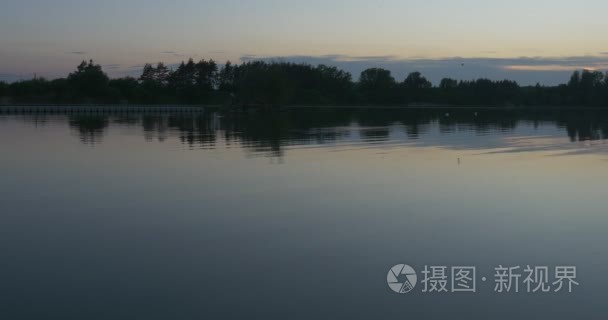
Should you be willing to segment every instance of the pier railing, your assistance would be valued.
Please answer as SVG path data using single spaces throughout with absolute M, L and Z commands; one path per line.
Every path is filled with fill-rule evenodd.
M 87 114 L 110 113 L 203 113 L 208 106 L 196 105 L 103 105 L 98 105 L 0 105 L 0 114 L 65 114 L 82 113 Z

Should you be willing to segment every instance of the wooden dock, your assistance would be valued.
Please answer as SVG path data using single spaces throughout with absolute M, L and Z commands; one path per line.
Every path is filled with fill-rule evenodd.
M 106 113 L 119 114 L 137 113 L 152 114 L 178 113 L 181 114 L 196 114 L 203 113 L 206 107 L 202 106 L 188 105 L 17 105 L 13 106 L 9 105 L 4 106 L 0 105 L 0 114 L 102 114 Z

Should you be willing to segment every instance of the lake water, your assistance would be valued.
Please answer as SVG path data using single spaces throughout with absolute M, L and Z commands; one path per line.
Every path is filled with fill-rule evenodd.
M 439 110 L 424 111 L 366 110 L 294 110 L 289 112 L 232 116 L 205 115 L 0 115 L 0 319 L 457 319 L 598 319 L 608 314 L 604 293 L 607 286 L 608 200 L 608 113 L 589 110 L 495 111 L 483 109 Z M 495 266 L 549 266 L 552 278 L 554 266 L 577 266 L 577 277 L 573 292 L 527 293 L 523 282 L 518 293 L 495 293 Z M 422 272 L 425 266 L 476 266 L 477 293 L 422 293 Z M 387 272 L 396 264 L 408 264 L 418 272 L 418 286 L 408 294 L 396 294 L 387 286 Z

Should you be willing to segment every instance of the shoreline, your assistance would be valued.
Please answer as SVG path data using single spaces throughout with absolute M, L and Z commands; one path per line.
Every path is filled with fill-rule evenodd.
M 8 105 L 0 105 L 0 114 L 17 113 L 56 113 L 89 112 L 93 113 L 100 112 L 132 112 L 153 113 L 158 112 L 201 113 L 209 110 L 216 111 L 222 111 L 230 113 L 248 113 L 249 111 L 243 111 L 241 107 L 225 108 L 218 105 L 178 104 L 69 104 L 12 104 Z M 523 110 L 527 111 L 540 110 L 587 110 L 600 111 L 604 110 L 608 111 L 608 106 L 552 106 L 548 105 L 530 106 L 488 106 L 466 105 L 430 105 L 397 106 L 353 105 L 326 105 L 322 106 L 308 105 L 294 105 L 263 109 L 251 108 L 250 111 L 256 112 L 276 112 L 307 109 L 312 110 L 366 110 L 370 111 L 375 110 L 414 110 L 418 111 L 425 110 L 484 110 L 519 111 Z

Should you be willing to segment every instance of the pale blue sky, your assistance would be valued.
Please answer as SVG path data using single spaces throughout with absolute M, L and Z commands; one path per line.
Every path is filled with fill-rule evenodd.
M 433 62 L 432 74 L 459 77 L 525 77 L 533 82 L 535 73 L 542 82 L 552 72 L 564 74 L 575 68 L 608 69 L 608 45 L 604 34 L 608 27 L 608 1 L 592 0 L 570 1 L 514 0 L 510 1 L 470 0 L 453 1 L 443 0 L 306 0 L 232 0 L 212 1 L 178 0 L 172 1 L 146 0 L 2 0 L 0 15 L 0 79 L 27 77 L 34 73 L 50 77 L 63 76 L 81 60 L 91 58 L 104 65 L 107 72 L 114 76 L 136 73 L 142 63 L 162 61 L 172 64 L 188 57 L 239 61 L 243 56 L 274 57 L 335 63 L 357 73 L 364 64 L 391 67 L 398 76 L 412 68 L 425 70 Z M 466 70 L 453 68 L 454 57 L 458 57 L 472 67 Z

